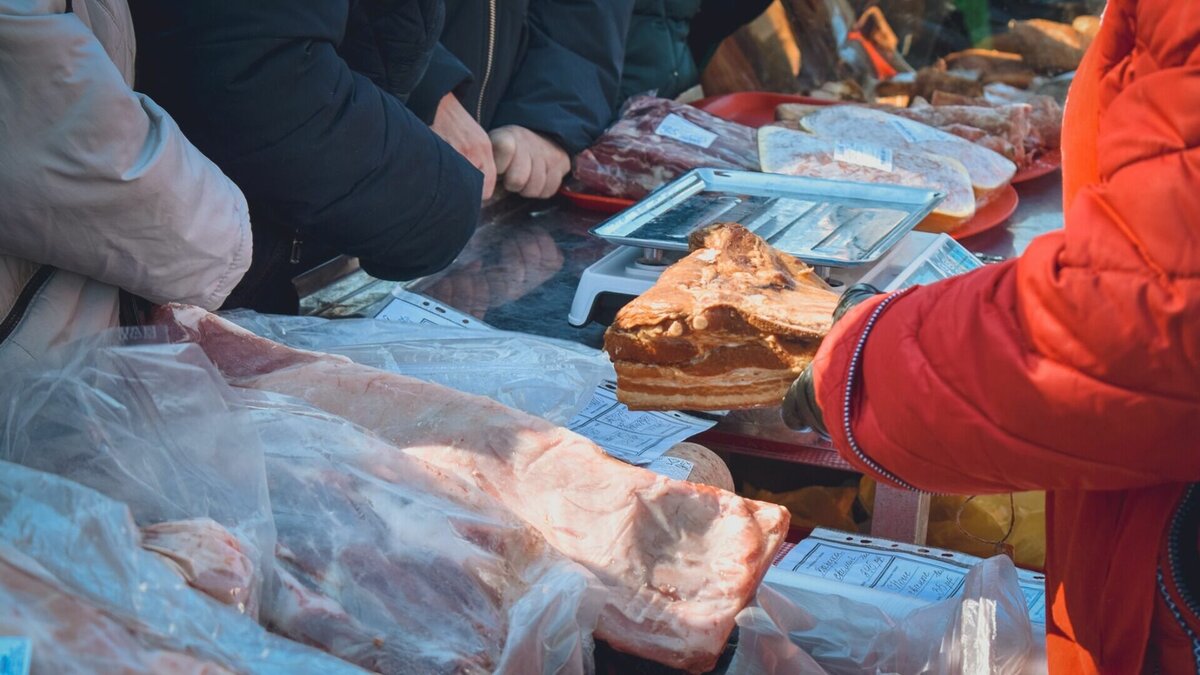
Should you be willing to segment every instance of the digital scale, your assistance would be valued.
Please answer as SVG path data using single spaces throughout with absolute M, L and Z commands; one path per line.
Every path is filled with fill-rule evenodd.
M 743 171 L 702 169 L 691 171 L 591 230 L 593 234 L 620 246 L 583 271 L 568 317 L 570 324 L 581 327 L 591 321 L 605 296 L 636 297 L 650 288 L 665 268 L 687 254 L 689 233 L 717 222 L 738 222 L 777 248 L 810 265 L 838 291 L 861 281 L 886 291 L 934 281 L 981 267 L 982 262 L 947 235 L 911 231 L 943 200 L 945 194 L 932 190 L 899 186 L 855 183 Z

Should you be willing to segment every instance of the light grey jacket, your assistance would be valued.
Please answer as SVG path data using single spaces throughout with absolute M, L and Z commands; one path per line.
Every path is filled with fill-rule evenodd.
M 118 287 L 155 302 L 178 301 L 216 309 L 250 266 L 251 241 L 247 205 L 239 189 L 186 139 L 166 112 L 146 97 L 132 91 L 135 43 L 126 0 L 76 0 L 69 9 L 66 0 L 0 0 L 0 371 L 36 359 L 51 346 L 116 325 Z

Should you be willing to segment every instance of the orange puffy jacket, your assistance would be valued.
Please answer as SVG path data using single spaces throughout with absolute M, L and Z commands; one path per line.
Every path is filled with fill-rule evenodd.
M 1200 673 L 1200 346 L 1200 0 L 1110 0 L 1101 31 L 1080 68 L 1069 96 L 1064 131 L 1065 229 L 1037 238 L 1020 259 L 862 304 L 838 323 L 813 364 L 817 397 L 837 447 L 852 464 L 883 481 L 921 490 L 967 494 L 1048 489 L 1048 651 L 1052 673 Z

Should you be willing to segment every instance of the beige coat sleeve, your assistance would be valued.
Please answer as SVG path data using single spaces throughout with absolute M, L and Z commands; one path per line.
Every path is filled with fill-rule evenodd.
M 156 302 L 179 301 L 216 309 L 250 265 L 251 242 L 247 206 L 239 189 L 188 141 L 165 111 L 147 98 L 132 91 L 133 38 L 123 0 L 76 0 L 75 13 L 65 13 L 65 0 L 0 0 L 0 203 L 0 252 L 68 270 L 120 287 Z

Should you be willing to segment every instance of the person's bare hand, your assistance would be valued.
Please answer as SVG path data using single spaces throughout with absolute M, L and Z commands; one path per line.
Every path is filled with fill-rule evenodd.
M 431 129 L 484 174 L 484 180 L 482 200 L 489 199 L 492 195 L 496 184 L 497 174 L 491 141 L 488 135 L 461 104 L 453 94 L 447 94 L 440 100 Z
M 569 155 L 554 142 L 535 132 L 516 125 L 509 125 L 495 129 L 489 133 L 494 153 L 497 172 L 502 176 L 504 188 L 528 198 L 545 199 L 554 196 L 571 167 Z

